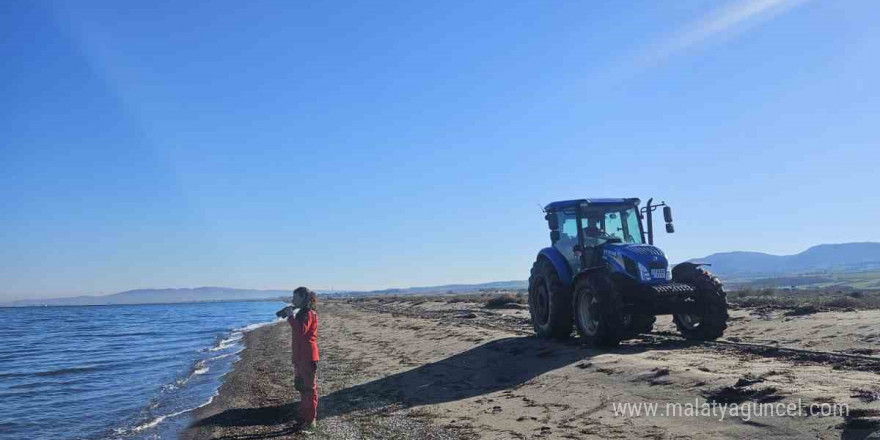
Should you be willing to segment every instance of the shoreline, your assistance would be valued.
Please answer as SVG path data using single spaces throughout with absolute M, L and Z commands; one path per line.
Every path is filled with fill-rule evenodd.
M 235 435 L 240 435 L 243 427 L 246 434 L 248 424 L 258 420 L 262 426 L 277 425 L 279 429 L 289 428 L 295 397 L 293 393 L 293 369 L 290 359 L 289 332 L 285 321 L 279 321 L 243 332 L 242 343 L 244 347 L 238 354 L 240 358 L 234 362 L 231 369 L 223 378 L 220 386 L 210 402 L 192 411 L 190 424 L 181 432 L 180 439 L 202 439 L 224 437 L 235 431 Z M 282 343 L 287 336 L 287 344 Z
M 350 309 L 326 300 L 319 311 L 320 320 L 319 339 L 321 354 L 318 376 L 318 427 L 311 435 L 297 432 L 294 420 L 298 409 L 300 397 L 293 387 L 294 370 L 292 364 L 289 326 L 283 321 L 245 332 L 242 342 L 244 346 L 232 368 L 225 376 L 213 400 L 191 412 L 189 425 L 179 435 L 182 440 L 284 438 L 339 439 L 385 438 L 422 438 L 436 440 L 456 440 L 462 438 L 462 427 L 436 427 L 425 414 L 414 413 L 410 407 L 403 407 L 389 392 L 396 394 L 394 387 L 382 387 L 363 394 L 362 387 L 378 382 L 401 365 L 377 370 L 372 362 L 364 361 L 363 354 L 354 349 L 348 327 L 351 323 Z M 353 322 L 364 322 L 360 315 Z

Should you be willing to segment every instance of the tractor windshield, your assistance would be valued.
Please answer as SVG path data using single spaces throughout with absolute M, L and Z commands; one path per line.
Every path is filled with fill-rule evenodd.
M 585 244 L 589 246 L 595 246 L 613 239 L 624 243 L 637 244 L 643 243 L 638 214 L 634 206 L 620 206 L 618 207 L 590 207 L 585 210 L 583 221 Z

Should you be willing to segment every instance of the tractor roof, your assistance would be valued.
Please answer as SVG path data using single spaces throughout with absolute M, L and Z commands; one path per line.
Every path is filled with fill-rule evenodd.
M 638 205 L 641 201 L 637 198 L 592 198 L 588 199 L 579 199 L 559 201 L 553 202 L 545 206 L 544 211 L 555 211 L 563 209 L 575 207 L 581 204 L 585 204 L 589 206 L 605 206 L 626 204 L 627 205 Z

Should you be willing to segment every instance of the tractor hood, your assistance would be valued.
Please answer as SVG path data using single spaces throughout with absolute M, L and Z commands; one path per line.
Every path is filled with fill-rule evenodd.
M 603 246 L 603 257 L 615 272 L 623 272 L 641 283 L 654 284 L 667 283 L 669 278 L 668 262 L 662 250 L 652 245 L 608 243 Z

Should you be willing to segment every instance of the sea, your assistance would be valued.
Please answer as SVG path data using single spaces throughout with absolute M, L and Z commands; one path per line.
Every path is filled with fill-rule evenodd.
M 274 313 L 285 305 L 281 301 L 137 305 L 0 308 L 0 439 L 175 439 L 189 423 L 192 410 L 210 403 L 242 348 L 243 332 L 278 321 Z

